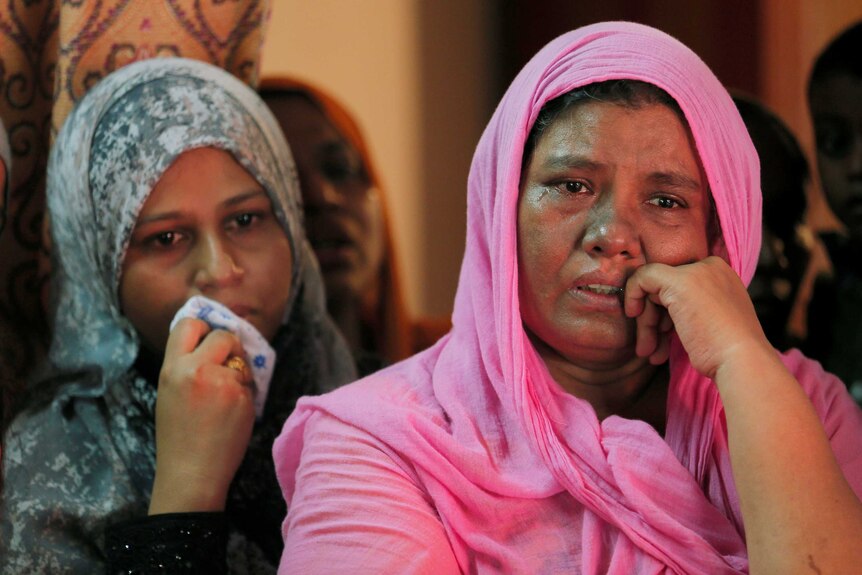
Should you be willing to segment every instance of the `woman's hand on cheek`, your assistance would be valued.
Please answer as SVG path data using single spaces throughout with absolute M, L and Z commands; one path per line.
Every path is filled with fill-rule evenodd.
M 210 331 L 206 323 L 196 319 L 184 319 L 178 323 L 168 338 L 159 383 L 156 407 L 156 470 L 149 514 L 223 510 L 229 486 L 248 446 L 254 421 L 253 396 L 249 372 L 245 373 L 222 365 L 231 356 L 245 357 L 239 341 L 232 333 L 221 330 Z
M 692 364 L 700 373 L 713 378 L 719 367 L 743 352 L 750 353 L 752 349 L 772 350 L 764 334 L 744 285 L 736 274 L 723 259 L 711 256 L 701 261 L 675 267 L 663 264 L 647 264 L 638 269 L 627 281 L 625 289 L 625 311 L 627 316 L 636 318 L 637 326 L 636 354 L 643 357 L 649 356 L 651 363 L 661 363 L 668 358 L 670 333 L 674 329 L 687 352 Z

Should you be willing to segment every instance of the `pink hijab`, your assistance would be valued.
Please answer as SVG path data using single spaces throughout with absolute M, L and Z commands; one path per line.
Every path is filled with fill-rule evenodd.
M 590 404 L 564 392 L 552 378 L 524 332 L 519 311 L 516 217 L 523 148 L 530 129 L 544 103 L 577 87 L 610 79 L 636 79 L 659 86 L 677 100 L 690 126 L 720 218 L 728 262 L 746 283 L 753 276 L 760 244 L 761 198 L 757 155 L 730 96 L 705 64 L 679 41 L 655 29 L 634 23 L 612 22 L 583 27 L 553 40 L 524 67 L 504 96 L 477 147 L 469 177 L 467 239 L 450 334 L 426 352 L 327 396 L 302 400 L 275 446 L 276 467 L 289 501 L 301 450 L 304 424 L 313 412 L 323 412 L 374 436 L 410 462 L 440 516 L 462 570 L 470 570 L 472 552 L 494 548 L 495 542 L 481 539 L 488 526 L 477 523 L 482 506 L 500 506 L 516 499 L 545 499 L 567 491 L 584 509 L 583 522 L 565 535 L 600 543 L 609 531 L 624 535 L 612 551 L 612 571 L 623 573 L 649 565 L 652 571 L 670 570 L 687 573 L 732 573 L 748 571 L 739 501 L 732 481 L 722 407 L 714 384 L 694 371 L 678 340 L 673 345 L 665 438 L 644 422 L 612 416 L 600 422 Z M 784 359 L 808 392 L 831 437 L 838 425 L 826 414 L 843 385 L 797 353 Z M 585 548 L 581 569 L 589 573 L 607 570 L 606 560 L 592 562 Z M 517 570 L 517 550 L 510 550 L 508 570 Z

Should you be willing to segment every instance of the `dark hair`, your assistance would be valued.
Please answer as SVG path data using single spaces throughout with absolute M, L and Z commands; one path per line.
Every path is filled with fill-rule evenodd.
M 794 234 L 796 225 L 803 222 L 807 204 L 805 190 L 810 174 L 808 162 L 797 140 L 787 126 L 773 113 L 762 104 L 748 97 L 737 94 L 732 97 L 747 128 L 760 157 L 762 163 L 770 151 L 778 154 L 777 159 L 780 163 L 781 169 L 792 183 L 792 188 L 780 190 L 780 195 L 771 194 L 772 186 L 762 186 L 763 194 L 763 219 L 767 226 L 785 240 Z
M 810 100 L 813 87 L 827 77 L 836 73 L 845 72 L 862 79 L 862 21 L 846 29 L 834 39 L 827 46 L 816 59 L 808 84 L 808 96 Z
M 617 79 L 593 83 L 572 90 L 547 102 L 540 111 L 524 145 L 522 167 L 527 165 L 538 142 L 546 129 L 564 112 L 579 103 L 589 100 L 616 104 L 635 109 L 654 104 L 662 104 L 674 111 L 685 124 L 686 122 L 683 112 L 677 103 L 667 92 L 652 84 L 637 80 Z
M 348 148 L 356 152 L 359 160 L 359 169 L 358 174 L 366 184 L 372 185 L 372 178 L 364 155 L 357 150 L 356 145 L 342 130 L 330 116 L 325 104 L 318 100 L 314 94 L 298 86 L 285 88 L 274 86 L 258 88 L 258 94 L 269 108 L 269 101 L 283 101 L 289 99 L 301 99 L 308 103 L 318 110 L 339 136 L 344 145 Z M 286 139 L 286 134 L 279 118 L 276 118 Z M 293 147 L 289 141 L 288 147 Z

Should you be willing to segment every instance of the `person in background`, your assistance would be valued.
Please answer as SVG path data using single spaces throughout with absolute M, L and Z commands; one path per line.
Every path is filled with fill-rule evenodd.
M 7 351 L 11 348 L 5 343 L 13 337 L 10 326 L 0 321 L 0 491 L 3 487 L 2 461 L 3 441 L 3 434 L 11 417 L 13 404 L 20 393 L 20 383 L 14 372 L 11 361 L 7 356 Z M 0 234 L 5 228 L 9 189 L 11 182 L 11 151 L 7 134 L 1 118 L 0 120 Z
M 821 234 L 833 267 L 833 274 L 818 279 L 809 307 L 808 320 L 809 337 L 806 352 L 821 361 L 825 367 L 843 379 L 858 402 L 862 402 L 862 255 L 862 103 L 862 23 L 858 23 L 843 32 L 828 45 L 815 61 L 808 85 L 808 102 L 815 132 L 817 162 L 821 185 L 831 209 L 844 226 L 843 231 Z
M 298 181 L 288 147 L 272 114 L 253 90 L 223 70 L 195 60 L 167 58 L 136 62 L 109 75 L 88 92 L 67 119 L 53 147 L 48 168 L 47 197 L 53 243 L 51 377 L 33 386 L 33 395 L 7 431 L 4 454 L 6 485 L 0 500 L 0 573 L 265 573 L 274 572 L 282 547 L 279 529 L 284 510 L 271 459 L 272 442 L 299 396 L 327 391 L 355 378 L 350 352 L 325 311 L 322 281 L 303 233 Z M 253 406 L 265 390 L 249 380 L 248 366 L 265 367 L 240 343 L 239 334 L 189 317 L 168 330 L 173 317 L 192 296 L 204 296 L 223 305 L 234 322 L 241 318 L 276 350 L 274 373 L 258 417 Z
M 320 265 L 326 287 L 328 310 L 349 343 L 361 374 L 367 374 L 428 347 L 449 329 L 450 321 L 437 319 L 411 320 L 405 306 L 395 244 L 380 178 L 358 124 L 344 106 L 324 91 L 308 83 L 289 77 L 271 77 L 262 79 L 259 92 L 276 117 L 291 147 L 299 174 L 308 237 Z
M 451 331 L 426 352 L 324 396 L 301 399 L 274 446 L 276 469 L 288 506 L 280 573 L 329 573 L 333 565 L 353 574 L 416 573 L 711 573 L 851 573 L 862 564 L 862 416 L 840 381 L 795 349 L 781 355 L 767 341 L 745 288 L 757 265 L 762 221 L 758 157 L 733 101 L 721 83 L 690 49 L 658 30 L 630 22 L 609 22 L 583 27 L 549 42 L 520 72 L 502 99 L 477 146 L 468 181 L 467 236 Z
M 810 180 L 808 163 L 796 139 L 785 124 L 760 102 L 749 96 L 735 94 L 733 98 L 759 156 L 761 171 L 761 188 L 763 196 L 763 219 L 762 242 L 757 268 L 748 289 L 760 322 L 768 339 L 777 349 L 784 350 L 802 345 L 805 334 L 793 330 L 792 317 L 798 307 L 807 308 L 804 293 L 810 297 L 812 270 L 812 251 L 818 248 L 814 235 L 805 223 L 806 201 L 806 188 Z

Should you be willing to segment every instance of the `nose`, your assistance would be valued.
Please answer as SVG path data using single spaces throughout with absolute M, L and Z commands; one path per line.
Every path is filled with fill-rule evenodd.
M 199 238 L 193 255 L 194 259 L 194 285 L 202 293 L 229 286 L 238 284 L 244 275 L 244 270 L 237 262 L 224 239 L 215 234 L 203 234 Z
M 631 208 L 615 200 L 613 194 L 603 194 L 588 212 L 583 241 L 583 249 L 591 255 L 609 258 L 619 256 L 626 259 L 641 257 L 641 248 L 637 227 L 630 214 Z
M 333 183 L 321 174 L 305 171 L 307 172 L 300 172 L 300 185 L 304 206 L 307 211 L 318 211 L 333 207 L 340 203 L 341 196 Z

